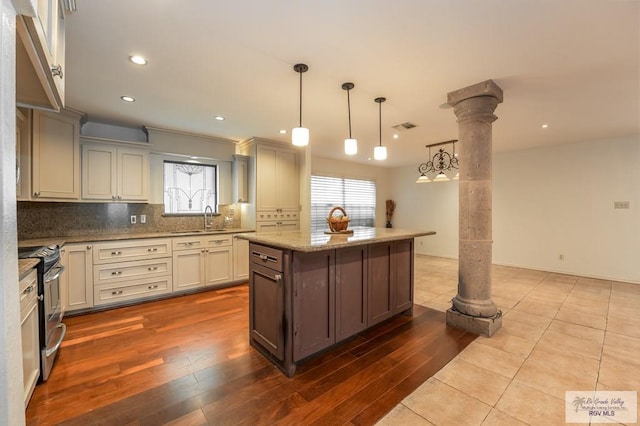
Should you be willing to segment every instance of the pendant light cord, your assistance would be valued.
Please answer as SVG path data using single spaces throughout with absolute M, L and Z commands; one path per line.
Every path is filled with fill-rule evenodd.
M 352 139 L 351 120 L 350 105 L 350 98 L 349 94 L 350 90 L 347 90 L 348 104 L 348 114 L 349 132 L 349 139 Z
M 299 127 L 302 127 L 302 72 L 299 72 L 300 76 L 300 80 L 299 97 L 300 102 L 299 105 Z
M 381 122 L 381 102 L 379 102 L 379 146 L 382 146 L 381 141 L 381 131 L 382 127 Z

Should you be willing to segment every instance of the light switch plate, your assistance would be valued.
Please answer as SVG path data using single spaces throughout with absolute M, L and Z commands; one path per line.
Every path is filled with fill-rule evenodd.
M 628 201 L 614 201 L 614 209 L 629 209 L 630 207 L 630 202 Z

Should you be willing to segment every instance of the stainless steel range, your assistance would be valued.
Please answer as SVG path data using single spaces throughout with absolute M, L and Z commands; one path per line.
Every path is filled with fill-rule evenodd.
M 60 262 L 60 247 L 55 245 L 40 247 L 31 247 L 19 248 L 18 258 L 37 258 L 41 261 L 37 264 L 39 309 L 41 361 L 41 381 L 47 381 L 52 368 L 59 348 L 66 333 L 66 326 L 62 322 L 63 314 L 60 296 L 60 277 L 64 269 Z

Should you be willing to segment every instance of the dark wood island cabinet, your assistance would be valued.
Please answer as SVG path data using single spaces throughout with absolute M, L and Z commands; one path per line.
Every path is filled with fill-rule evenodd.
M 250 344 L 273 362 L 288 376 L 294 375 L 297 365 L 306 359 L 397 314 L 412 312 L 413 302 L 414 237 L 434 234 L 434 232 L 420 232 L 381 228 L 356 229 L 353 235 L 328 235 L 295 231 L 238 235 L 250 241 L 250 310 Z

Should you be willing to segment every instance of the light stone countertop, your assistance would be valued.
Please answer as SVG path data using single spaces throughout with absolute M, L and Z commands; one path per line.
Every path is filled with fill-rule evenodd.
M 26 239 L 18 241 L 18 247 L 33 247 L 53 245 L 57 245 L 62 246 L 67 243 L 79 243 L 126 240 L 137 239 L 156 238 L 179 237 L 184 236 L 203 235 L 248 233 L 253 232 L 253 229 L 239 228 L 228 228 L 230 229 L 209 231 L 205 232 L 201 230 L 159 232 L 137 233 L 101 234 L 91 234 L 75 236 L 64 236 L 35 239 Z
M 263 232 L 248 234 L 238 234 L 237 238 L 245 239 L 251 242 L 282 249 L 288 249 L 303 252 L 313 252 L 359 245 L 389 241 L 402 240 L 423 236 L 435 235 L 435 231 L 420 231 L 389 228 L 359 228 L 354 230 L 354 234 L 333 234 L 329 235 L 322 231 L 313 232 L 305 231 Z
M 20 259 L 18 260 L 19 272 L 19 279 L 23 279 L 32 269 L 36 267 L 40 260 L 38 259 Z

